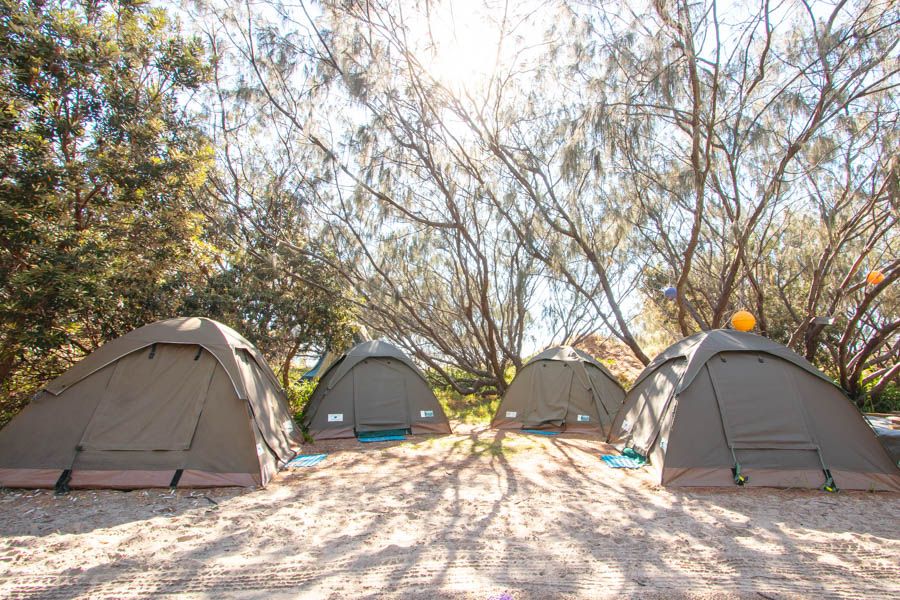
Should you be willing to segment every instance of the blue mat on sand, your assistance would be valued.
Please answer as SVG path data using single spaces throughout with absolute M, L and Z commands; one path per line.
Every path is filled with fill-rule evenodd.
M 286 464 L 287 467 L 291 468 L 316 466 L 326 458 L 327 454 L 315 454 L 313 455 L 301 455 L 294 458 Z
M 602 460 L 611 468 L 623 468 L 634 469 L 642 467 L 647 463 L 647 459 L 631 448 L 626 448 L 622 451 L 622 455 L 601 455 Z
M 535 434 L 549 436 L 554 436 L 559 434 L 559 432 L 543 430 L 527 429 L 520 430 L 525 433 Z
M 639 459 L 624 456 L 612 455 L 601 455 L 601 457 L 608 467 L 613 468 L 619 468 L 636 469 L 642 467 L 646 464 L 646 461 Z
M 399 435 L 396 434 L 392 435 L 377 436 L 367 437 L 359 437 L 358 440 L 364 443 L 374 442 L 389 441 L 402 441 L 406 439 L 406 435 Z

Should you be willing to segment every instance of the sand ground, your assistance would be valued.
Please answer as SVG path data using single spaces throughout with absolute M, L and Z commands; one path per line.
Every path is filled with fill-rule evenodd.
M 318 466 L 281 472 L 265 490 L 79 491 L 60 497 L 48 491 L 0 490 L 0 598 L 136 598 L 158 595 L 197 598 L 364 598 L 376 597 L 455 598 L 791 598 L 795 597 L 900 598 L 900 495 L 760 489 L 666 489 L 653 485 L 649 472 L 608 469 L 598 457 L 610 449 L 595 439 L 576 436 L 544 437 L 459 426 L 457 435 L 364 445 L 352 440 L 307 446 L 305 452 L 328 452 L 328 458 Z

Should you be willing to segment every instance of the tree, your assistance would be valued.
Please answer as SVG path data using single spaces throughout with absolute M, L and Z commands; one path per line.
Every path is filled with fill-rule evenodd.
M 201 276 L 210 256 L 202 249 L 203 218 L 190 207 L 189 192 L 203 182 L 213 152 L 183 103 L 207 81 L 209 72 L 201 41 L 184 35 L 164 11 L 139 2 L 67 2 L 25 3 L 3 0 L 0 4 L 0 308 L 0 386 L 5 394 L 27 391 L 106 340 L 161 316 L 169 316 Z
M 354 307 L 331 268 L 335 254 L 327 250 L 314 253 L 310 239 L 317 229 L 317 218 L 312 209 L 318 183 L 312 157 L 297 144 L 291 121 L 279 120 L 279 113 L 259 100 L 262 96 L 244 82 L 239 67 L 234 64 L 227 34 L 219 24 L 212 23 L 204 32 L 212 55 L 212 80 L 204 101 L 209 119 L 207 131 L 216 148 L 216 163 L 205 183 L 196 190 L 195 202 L 209 219 L 211 240 L 224 251 L 216 271 L 188 302 L 191 309 L 234 325 L 277 364 L 284 387 L 289 388 L 292 361 L 301 352 L 345 349 L 354 330 Z
M 306 5 L 226 8 L 212 13 L 233 48 L 239 87 L 277 133 L 320 223 L 317 235 L 293 248 L 321 258 L 348 287 L 362 319 L 404 344 L 427 364 L 459 366 L 478 385 L 502 379 L 500 366 L 517 364 L 524 338 L 579 340 L 595 333 L 617 337 L 645 364 L 650 358 L 648 341 L 727 326 L 730 314 L 740 306 L 755 310 L 762 333 L 792 346 L 834 376 L 855 397 L 864 386 L 877 390 L 898 377 L 898 327 L 895 311 L 897 171 L 896 157 L 899 9 L 890 1 L 730 5 L 724 18 L 717 2 L 658 1 L 631 7 L 554 0 L 469 6 L 463 15 L 450 2 L 394 3 L 374 1 L 363 3 L 326 2 L 315 14 Z M 291 231 L 275 231 L 251 219 L 255 233 L 293 245 Z M 469 27 L 467 42 L 483 50 L 473 62 L 455 40 L 458 27 Z M 882 269 L 886 281 L 873 287 L 863 283 L 866 270 Z M 675 301 L 664 300 L 660 287 L 675 287 Z
M 362 125 L 357 136 L 341 136 L 342 150 L 325 141 L 329 124 L 313 122 L 307 114 L 320 101 L 328 103 L 325 93 L 342 67 L 333 62 L 318 70 L 309 65 L 310 55 L 320 61 L 329 47 L 315 33 L 307 39 L 301 31 L 281 32 L 259 15 L 231 7 L 214 14 L 207 31 L 219 61 L 231 60 L 228 71 L 239 73 L 232 87 L 217 84 L 215 136 L 228 149 L 224 155 L 227 186 L 217 186 L 216 199 L 239 215 L 236 221 L 248 239 L 258 236 L 319 264 L 345 285 L 347 300 L 355 305 L 357 318 L 376 334 L 390 336 L 448 380 L 458 391 L 469 392 L 489 387 L 503 391 L 508 367 L 519 365 L 535 273 L 534 262 L 495 216 L 483 195 L 484 183 L 455 168 L 450 156 L 427 156 L 432 148 L 410 129 L 396 129 L 379 144 L 375 129 L 331 111 L 335 128 Z M 317 225 L 317 234 L 307 238 L 302 227 L 272 220 L 267 196 L 258 192 L 270 181 L 289 181 L 294 194 Z M 419 104 L 385 117 L 400 121 L 427 113 L 429 107 Z M 460 368 L 465 377 L 453 376 L 448 364 Z M 249 173 L 266 173 L 268 178 L 247 177 Z
M 349 345 L 351 329 L 350 312 L 337 294 L 330 291 L 338 288 L 335 282 L 327 281 L 322 272 L 315 272 L 315 265 L 293 253 L 260 248 L 264 240 L 256 240 L 252 252 L 241 249 L 231 256 L 227 266 L 214 272 L 206 283 L 185 301 L 186 313 L 203 315 L 230 324 L 263 352 L 277 369 L 284 387 L 289 388 L 292 362 L 298 354 L 313 350 L 343 348 Z M 322 287 L 310 287 L 305 281 L 317 279 Z
M 896 248 L 896 168 L 889 148 L 895 147 L 898 112 L 895 95 L 900 69 L 896 56 L 900 15 L 893 3 L 777 6 L 764 2 L 721 20 L 717 3 L 660 2 L 639 18 L 656 46 L 640 44 L 640 37 L 621 51 L 628 57 L 604 95 L 617 105 L 618 163 L 639 209 L 635 223 L 653 260 L 647 273 L 657 284 L 647 297 L 651 302 L 665 304 L 657 286 L 672 284 L 678 292 L 670 314 L 680 334 L 725 326 L 730 314 L 741 306 L 755 311 L 762 333 L 787 344 L 831 373 L 858 400 L 864 372 L 877 365 L 875 375 L 896 378 L 897 321 L 891 314 Z M 866 272 L 880 267 L 890 280 L 883 285 L 865 286 Z M 624 131 L 640 132 L 628 138 Z

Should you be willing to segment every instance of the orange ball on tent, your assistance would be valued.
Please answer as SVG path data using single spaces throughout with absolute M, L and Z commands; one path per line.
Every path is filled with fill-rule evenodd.
M 749 312 L 745 310 L 741 310 L 732 315 L 731 323 L 733 328 L 739 331 L 746 332 L 752 330 L 756 323 L 755 317 Z
M 866 278 L 867 282 L 872 285 L 877 285 L 884 281 L 885 276 L 882 272 L 877 270 L 872 270 L 874 271 L 869 272 Z

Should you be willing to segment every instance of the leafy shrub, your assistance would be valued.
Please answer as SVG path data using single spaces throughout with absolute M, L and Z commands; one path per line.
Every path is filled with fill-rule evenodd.
M 887 413 L 892 412 L 900 412 L 900 384 L 896 383 L 889 383 L 880 394 L 876 396 L 869 393 L 869 390 L 875 385 L 875 381 L 863 392 L 866 394 L 863 403 L 863 412 Z
M 435 394 L 449 418 L 470 424 L 488 424 L 499 406 L 500 397 L 495 395 L 484 396 L 476 394 L 463 395 L 450 388 L 434 388 Z
M 303 380 L 298 378 L 285 390 L 287 395 L 291 413 L 295 420 L 299 420 L 317 384 L 317 380 Z

